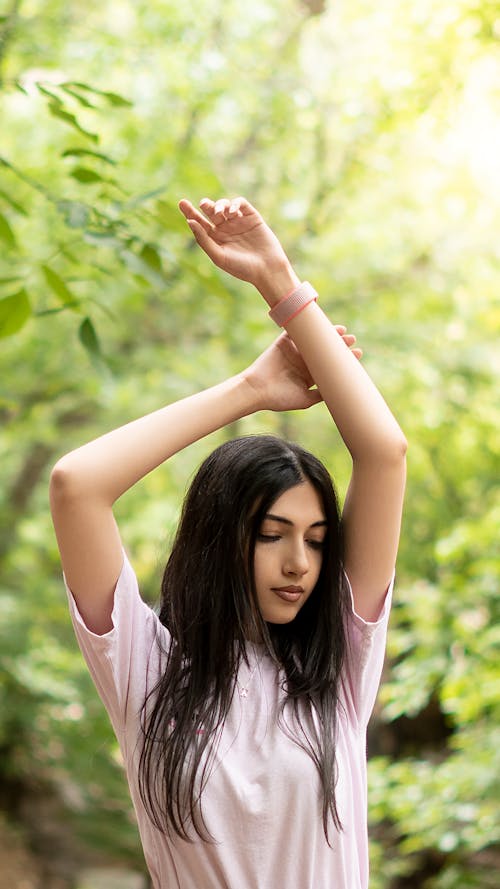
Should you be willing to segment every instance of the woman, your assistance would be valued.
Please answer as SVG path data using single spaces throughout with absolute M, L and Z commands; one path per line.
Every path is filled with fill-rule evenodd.
M 308 283 L 301 285 L 277 238 L 246 199 L 201 201 L 201 212 L 185 199 L 179 205 L 199 245 L 221 269 L 256 286 L 285 332 L 247 369 L 224 382 L 117 429 L 61 458 L 51 477 L 51 505 L 77 638 L 112 722 L 123 753 L 147 863 L 156 889 L 333 889 L 365 889 L 368 885 L 366 802 L 366 730 L 381 674 L 404 491 L 406 441 L 396 421 L 359 362 L 354 337 L 329 323 Z M 177 535 L 164 575 L 160 616 L 142 602 L 111 511 L 115 501 L 139 479 L 192 442 L 258 410 L 304 409 L 324 400 L 352 458 L 352 475 L 341 517 L 328 474 L 319 461 L 300 447 L 270 436 L 240 438 L 221 446 L 202 465 L 187 495 Z

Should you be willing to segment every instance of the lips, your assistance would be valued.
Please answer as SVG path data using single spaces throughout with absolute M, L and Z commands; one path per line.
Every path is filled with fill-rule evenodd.
M 285 601 L 290 602 L 296 602 L 300 598 L 304 591 L 303 587 L 293 586 L 286 586 L 288 587 L 276 588 L 272 588 L 272 591 Z

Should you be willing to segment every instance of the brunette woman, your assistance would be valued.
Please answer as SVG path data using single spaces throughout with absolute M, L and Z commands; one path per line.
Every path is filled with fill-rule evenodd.
M 329 322 L 311 285 L 300 282 L 275 235 L 245 198 L 202 201 L 198 210 L 186 199 L 179 205 L 199 245 L 221 269 L 254 285 L 270 308 L 271 318 L 286 329 L 254 363 L 236 376 L 113 431 L 61 458 L 51 478 L 51 505 L 77 638 L 120 743 L 148 866 L 156 889 L 367 889 L 366 730 L 380 680 L 400 527 L 405 479 L 406 439 L 383 399 L 360 364 L 352 335 Z M 158 615 L 142 601 L 113 516 L 113 504 L 130 487 L 177 452 L 210 433 L 254 412 L 306 409 L 323 399 L 352 458 L 352 476 L 341 512 L 325 466 L 300 446 L 272 436 L 247 436 L 222 444 L 201 466 L 186 497 L 176 538 L 164 574 Z

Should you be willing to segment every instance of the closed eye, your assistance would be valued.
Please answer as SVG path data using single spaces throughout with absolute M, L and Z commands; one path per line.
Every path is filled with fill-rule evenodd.
M 281 535 L 275 535 L 258 533 L 257 539 L 262 542 L 273 542 L 277 541 L 281 539 Z M 323 549 L 324 545 L 324 540 L 317 540 L 314 539 L 310 540 L 306 540 L 306 542 L 310 547 L 314 549 L 319 550 Z
M 306 542 L 314 549 L 318 549 L 320 550 L 324 548 L 324 544 L 325 542 L 324 540 L 318 541 L 320 540 L 310 540 Z

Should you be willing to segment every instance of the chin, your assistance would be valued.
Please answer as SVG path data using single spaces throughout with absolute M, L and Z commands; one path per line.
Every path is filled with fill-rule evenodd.
M 296 618 L 297 614 L 293 614 L 288 617 L 282 615 L 280 616 L 269 616 L 263 615 L 265 621 L 270 624 L 279 625 L 283 625 L 291 623 Z

